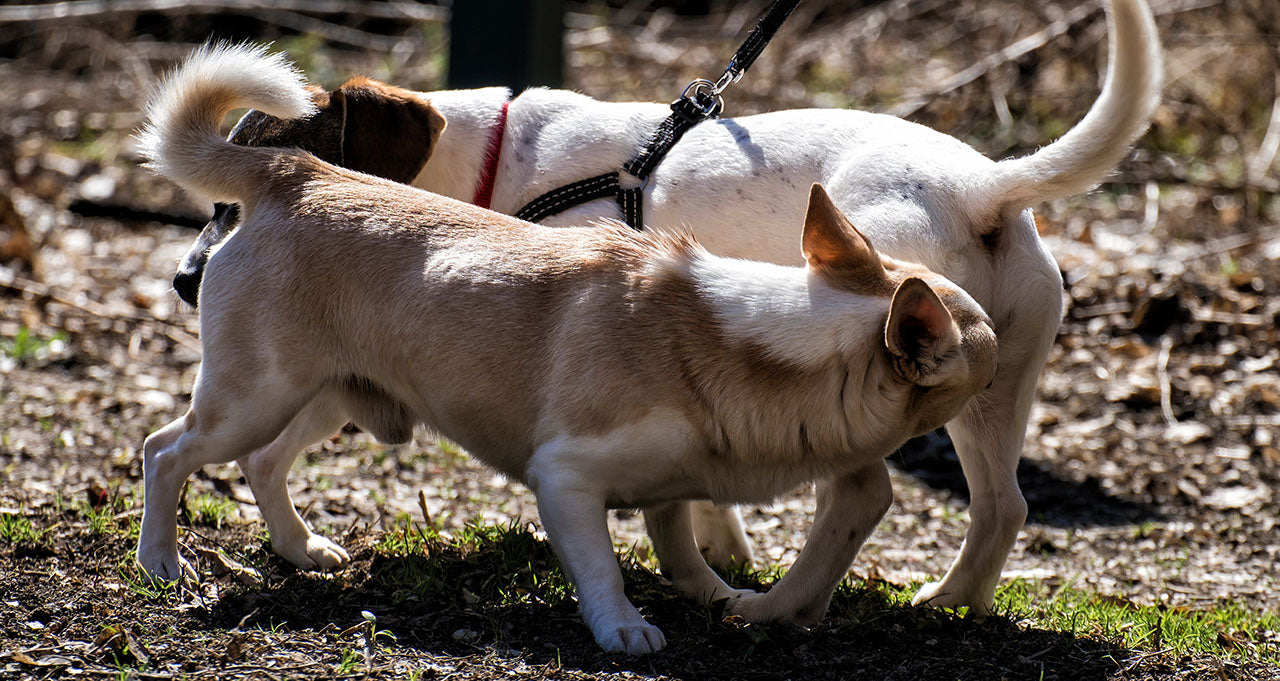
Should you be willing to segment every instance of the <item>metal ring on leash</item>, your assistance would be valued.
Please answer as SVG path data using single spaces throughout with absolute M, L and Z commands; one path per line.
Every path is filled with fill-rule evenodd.
M 775 0 L 732 57 L 727 68 L 715 83 L 706 79 L 695 79 L 685 87 L 680 97 L 670 104 L 672 111 L 641 150 L 623 165 L 622 170 L 575 183 L 547 192 L 525 205 L 516 216 L 535 221 L 597 198 L 603 198 L 602 190 L 615 189 L 618 203 L 628 224 L 636 230 L 643 229 L 642 199 L 652 171 L 676 142 L 692 127 L 708 119 L 718 118 L 724 109 L 723 91 L 742 78 L 801 0 Z M 639 180 L 639 187 L 622 188 L 618 181 L 624 173 Z
M 706 117 L 716 117 L 724 109 L 724 101 L 720 93 L 722 89 L 718 84 L 705 79 L 696 79 L 685 86 L 679 99 L 690 101 Z

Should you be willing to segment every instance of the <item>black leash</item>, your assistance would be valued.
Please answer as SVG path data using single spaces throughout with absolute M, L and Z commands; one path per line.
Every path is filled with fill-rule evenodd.
M 724 107 L 722 94 L 731 84 L 736 83 L 753 64 L 801 0 L 776 0 L 734 54 L 722 76 L 715 82 L 704 79 L 694 80 L 686 86 L 680 98 L 671 103 L 672 114 L 663 121 L 643 149 L 624 164 L 622 170 L 603 174 L 549 191 L 529 202 L 514 215 L 520 219 L 536 222 L 592 200 L 614 196 L 628 225 L 637 230 L 643 230 L 642 193 L 652 172 L 678 140 L 690 129 L 702 121 L 719 117 Z M 633 186 L 623 189 L 621 179 L 623 171 L 639 182 Z

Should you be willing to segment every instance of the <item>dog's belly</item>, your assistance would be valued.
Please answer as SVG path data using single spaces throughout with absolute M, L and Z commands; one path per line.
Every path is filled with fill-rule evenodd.
M 807 482 L 834 474 L 835 462 L 765 462 L 721 455 L 707 449 L 691 424 L 675 409 L 654 408 L 642 418 L 599 434 L 585 435 L 560 434 L 536 448 L 530 463 L 530 486 L 536 490 L 539 476 L 569 476 L 589 483 L 601 491 L 607 505 L 614 508 L 633 508 L 683 500 L 709 500 L 719 503 L 765 503 Z
M 718 504 L 758 504 L 769 503 L 786 493 L 827 474 L 825 467 L 786 466 L 782 467 L 762 466 L 741 461 L 719 461 L 710 465 L 687 467 L 664 479 L 656 480 L 651 478 L 642 484 L 615 484 L 613 493 L 606 501 L 611 508 L 635 508 L 681 500 L 708 500 Z

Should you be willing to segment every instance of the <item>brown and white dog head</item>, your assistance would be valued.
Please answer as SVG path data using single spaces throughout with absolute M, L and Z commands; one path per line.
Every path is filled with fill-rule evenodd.
M 812 185 L 803 234 L 803 253 L 810 270 L 832 287 L 856 293 L 892 298 L 884 333 L 884 350 L 889 363 L 900 380 L 917 386 L 912 409 L 923 430 L 939 427 L 953 416 L 964 401 L 990 383 L 996 373 L 997 342 L 992 321 L 982 308 L 962 289 L 949 280 L 920 265 L 881 256 L 862 232 L 838 209 L 820 184 Z
M 283 120 L 252 109 L 237 122 L 227 140 L 242 146 L 300 148 L 329 163 L 403 183 L 410 183 L 422 169 L 445 125 L 445 120 L 435 108 L 405 90 L 363 77 L 355 77 L 329 93 L 315 85 L 307 87 L 317 110 L 315 114 L 305 118 Z M 182 300 L 196 307 L 204 268 L 213 249 L 224 240 L 239 223 L 239 209 L 236 204 L 215 204 L 213 216 L 179 264 L 172 284 Z M 389 131 L 395 131 L 397 144 L 385 144 Z

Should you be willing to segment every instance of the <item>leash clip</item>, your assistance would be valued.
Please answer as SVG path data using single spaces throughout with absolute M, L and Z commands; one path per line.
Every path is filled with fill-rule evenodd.
M 724 105 L 723 99 L 720 93 L 722 89 L 719 84 L 700 78 L 692 81 L 685 87 L 678 101 L 686 101 L 695 110 L 705 118 L 715 118 L 723 111 Z
M 729 85 L 739 82 L 743 76 L 745 72 L 737 68 L 737 64 L 736 59 L 731 61 L 726 70 L 714 85 L 714 94 L 719 95 L 725 91 Z

